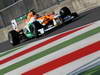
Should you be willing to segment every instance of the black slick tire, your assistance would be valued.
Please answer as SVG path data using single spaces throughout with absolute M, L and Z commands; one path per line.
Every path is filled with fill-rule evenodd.
M 14 46 L 20 43 L 19 34 L 19 33 L 14 30 L 13 30 L 9 32 L 8 33 L 8 37 L 10 44 L 12 44 Z
M 60 15 L 63 16 L 71 15 L 71 12 L 69 8 L 65 7 L 64 7 L 60 9 Z

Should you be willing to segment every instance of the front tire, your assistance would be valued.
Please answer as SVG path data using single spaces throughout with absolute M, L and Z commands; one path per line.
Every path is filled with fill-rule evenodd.
M 72 12 L 72 16 L 76 17 L 75 18 L 79 16 L 75 11 L 73 14 Z
M 35 34 L 37 39 L 39 36 L 38 28 L 39 29 L 43 28 L 43 27 L 38 21 L 34 21 L 36 22 L 33 22 Z
M 13 30 L 9 32 L 8 35 L 9 43 L 13 45 L 14 46 L 20 43 L 19 34 L 19 33 L 14 30 Z

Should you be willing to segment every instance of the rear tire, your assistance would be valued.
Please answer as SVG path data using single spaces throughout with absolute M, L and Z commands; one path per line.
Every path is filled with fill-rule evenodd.
M 8 33 L 8 37 L 10 44 L 12 44 L 14 46 L 20 43 L 19 34 L 19 33 L 14 30 L 13 30 Z
M 64 7 L 60 9 L 60 15 L 63 16 L 71 15 L 71 12 L 69 8 L 65 7 Z

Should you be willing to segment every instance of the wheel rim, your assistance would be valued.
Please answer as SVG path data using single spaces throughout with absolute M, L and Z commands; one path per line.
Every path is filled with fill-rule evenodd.
M 8 35 L 9 39 L 9 41 L 12 45 L 13 43 L 12 35 L 10 34 Z

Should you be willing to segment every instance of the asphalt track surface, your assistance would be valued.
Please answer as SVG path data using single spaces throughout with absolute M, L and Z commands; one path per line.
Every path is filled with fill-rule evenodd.
M 24 42 L 16 46 L 14 46 L 10 45 L 8 41 L 1 43 L 0 44 L 0 52 L 2 52 L 15 48 L 20 46 L 23 45 L 27 44 L 31 42 L 37 41 L 41 39 L 47 38 L 48 37 L 53 36 L 60 33 L 73 29 L 77 27 L 79 27 L 89 23 L 94 22 L 98 20 L 100 20 L 100 7 L 96 7 L 98 8 L 95 8 L 85 12 L 79 14 L 79 17 L 74 21 L 70 23 L 65 24 L 60 27 L 58 27 L 52 30 L 38 38 L 32 39 Z

